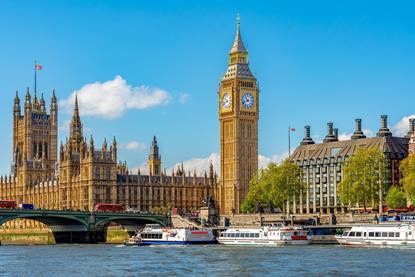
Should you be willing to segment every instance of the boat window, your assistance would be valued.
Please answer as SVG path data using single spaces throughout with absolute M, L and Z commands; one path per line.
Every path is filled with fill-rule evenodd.
M 236 233 L 236 237 L 240 237 L 241 234 L 240 233 Z
M 259 233 L 256 233 L 255 236 L 257 238 L 259 238 Z
M 390 237 L 394 237 L 395 235 L 395 233 L 393 232 L 389 232 L 388 235 Z
M 375 232 L 375 237 L 380 237 L 381 235 L 381 233 L 379 232 Z
M 252 233 L 250 235 L 251 238 L 255 237 L 255 235 L 256 234 Z
M 387 237 L 387 232 L 382 232 L 382 237 Z
M 363 237 L 366 237 L 366 232 L 364 232 L 363 235 Z
M 369 232 L 369 237 L 374 237 L 374 232 Z
M 347 237 L 347 236 L 349 232 L 348 231 L 344 231 L 346 232 L 343 232 L 342 236 Z
M 356 232 L 356 236 L 359 237 L 361 237 L 362 233 L 360 232 Z
M 400 237 L 400 233 L 399 232 L 395 232 L 395 237 L 399 238 Z
M 349 235 L 350 237 L 354 237 L 355 236 L 355 232 L 350 232 Z
M 409 235 L 412 235 L 412 233 L 413 232 L 409 231 Z
M 235 237 L 235 233 L 231 233 L 231 235 L 230 233 L 231 237 Z

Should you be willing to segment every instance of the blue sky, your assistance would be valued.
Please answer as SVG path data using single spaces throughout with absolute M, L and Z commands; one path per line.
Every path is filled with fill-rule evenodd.
M 126 161 L 131 169 L 144 165 L 153 134 L 157 135 L 164 166 L 169 168 L 182 161 L 202 169 L 210 158 L 216 159 L 219 151 L 219 129 L 217 109 L 217 93 L 219 82 L 227 67 L 228 54 L 234 38 L 236 13 L 240 12 L 242 36 L 250 55 L 250 66 L 259 81 L 261 91 L 260 99 L 259 149 L 263 161 L 276 160 L 287 151 L 287 129 L 289 124 L 298 130 L 292 135 L 292 146 L 296 147 L 302 138 L 304 125 L 310 124 L 316 141 L 326 134 L 326 123 L 332 120 L 343 136 L 353 133 L 355 117 L 363 118 L 363 128 L 376 133 L 381 113 L 389 115 L 389 125 L 396 135 L 405 131 L 407 117 L 415 114 L 414 96 L 415 56 L 415 20 L 412 13 L 415 7 L 410 1 L 286 1 L 6 1 L 0 1 L 0 88 L 2 99 L 0 103 L 1 173 L 8 173 L 11 157 L 12 103 L 17 88 L 22 96 L 27 86 L 33 88 L 33 63 L 35 59 L 45 68 L 39 74 L 37 91 L 44 92 L 48 104 L 53 87 L 61 103 L 60 114 L 60 139 L 65 139 L 67 123 L 71 116 L 69 100 L 75 91 L 112 93 L 112 86 L 129 97 L 125 103 L 112 103 L 112 97 L 97 102 L 83 97 L 80 102 L 82 118 L 87 135 L 93 133 L 95 144 L 115 135 L 120 145 L 119 158 Z M 106 108 L 116 113 L 116 117 L 107 113 Z

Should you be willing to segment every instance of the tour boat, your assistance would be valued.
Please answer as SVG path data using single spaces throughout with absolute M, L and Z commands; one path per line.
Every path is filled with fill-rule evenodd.
M 233 245 L 267 245 L 271 246 L 278 245 L 306 245 L 311 243 L 311 237 L 309 234 L 309 232 L 301 227 L 292 227 L 281 225 L 277 226 L 276 225 L 253 229 L 228 229 L 220 233 L 220 235 L 217 240 L 220 244 Z
M 341 235 L 336 236 L 338 243 L 344 245 L 368 246 L 373 245 L 415 245 L 415 225 L 407 224 L 373 224 L 369 225 L 364 225 L 354 226 L 348 231 L 346 231 Z
M 127 246 L 147 246 L 151 244 L 144 242 L 143 241 L 140 235 L 136 234 L 132 236 L 128 239 L 129 240 L 124 241 L 124 245 Z
M 158 224 L 146 224 L 143 230 L 137 232 L 137 236 L 139 236 L 144 244 L 207 244 L 211 244 L 216 243 L 216 240 L 211 229 L 205 228 L 198 229 L 194 228 L 173 228 L 171 229 L 163 228 Z

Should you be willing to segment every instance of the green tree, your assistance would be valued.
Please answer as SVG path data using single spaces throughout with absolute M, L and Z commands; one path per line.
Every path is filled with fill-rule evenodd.
M 259 170 L 254 176 L 250 182 L 250 185 L 246 196 L 241 206 L 241 211 L 244 213 L 251 213 L 255 211 L 261 204 L 263 201 L 263 185 L 261 184 L 262 178 L 263 173 L 264 175 L 264 170 Z
M 408 157 L 400 162 L 400 170 L 402 174 L 402 177 L 400 181 L 402 185 L 406 198 L 413 203 L 415 200 L 415 155 L 409 155 Z
M 300 171 L 298 166 L 287 159 L 279 164 L 274 163 L 270 163 L 267 168 L 258 172 L 251 181 L 247 195 L 241 206 L 241 211 L 246 212 L 252 212 L 252 210 L 257 210 L 261 208 L 267 208 L 271 209 L 276 208 L 280 208 L 284 210 L 290 203 L 290 198 L 295 200 L 299 193 L 300 189 Z
M 363 205 L 365 211 L 368 206 L 374 207 L 382 199 L 383 187 L 386 169 L 385 166 L 385 156 L 381 151 L 375 148 L 359 148 L 356 151 L 344 165 L 343 179 L 338 187 L 338 194 L 340 199 L 343 204 L 356 205 Z
M 407 203 L 404 192 L 399 188 L 395 186 L 390 187 L 385 198 L 386 203 L 388 206 L 388 207 L 393 209 L 398 208 L 406 207 Z

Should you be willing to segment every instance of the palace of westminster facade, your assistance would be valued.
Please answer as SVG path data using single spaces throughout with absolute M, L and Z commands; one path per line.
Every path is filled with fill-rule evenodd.
M 189 210 L 195 209 L 201 206 L 203 201 L 207 201 L 208 197 L 216 195 L 218 178 L 211 165 L 209 173 L 205 172 L 204 176 L 196 176 L 196 173 L 185 172 L 183 166 L 179 168 L 169 176 L 161 168 L 161 159 L 156 137 L 153 138 L 148 161 L 149 175 L 142 175 L 139 171 L 134 174 L 128 170 L 126 163 L 121 162 L 117 163 L 117 145 L 115 137 L 109 146 L 105 140 L 100 149 L 96 149 L 92 136 L 88 141 L 83 134 L 83 129 L 76 97 L 70 128 L 69 137 L 63 145 L 61 142 L 57 153 L 58 109 L 57 102 L 54 91 L 51 99 L 50 112 L 47 113 L 43 95 L 39 100 L 35 93 L 33 101 L 28 90 L 26 93 L 23 113 L 21 110 L 19 97 L 17 93 L 14 101 L 13 122 L 13 144 L 14 148 L 11 175 L 0 178 L 0 199 L 8 199 L 15 200 L 19 203 L 33 203 L 39 208 L 63 210 L 65 209 L 93 211 L 96 203 L 117 203 L 127 207 L 147 211 L 164 210 L 173 207 Z

